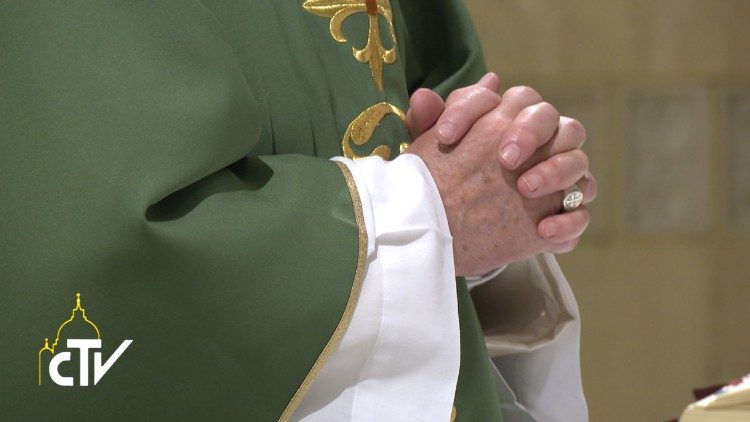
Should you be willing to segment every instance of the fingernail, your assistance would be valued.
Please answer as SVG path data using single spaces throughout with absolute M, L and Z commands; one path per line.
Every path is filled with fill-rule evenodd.
M 440 142 L 447 143 L 451 141 L 455 131 L 453 123 L 449 121 L 445 121 L 438 125 L 437 130 L 437 134 Z
M 506 163 L 512 167 L 515 167 L 520 156 L 520 150 L 518 146 L 514 144 L 510 144 L 505 147 L 504 148 L 501 153 L 501 157 Z
M 557 226 L 553 223 L 549 223 L 545 224 L 545 233 L 546 237 L 553 237 L 557 232 Z
M 529 174 L 531 175 L 526 175 L 521 178 L 526 185 L 529 190 L 529 191 L 533 192 L 537 190 L 541 185 L 541 177 L 537 175 L 533 174 Z

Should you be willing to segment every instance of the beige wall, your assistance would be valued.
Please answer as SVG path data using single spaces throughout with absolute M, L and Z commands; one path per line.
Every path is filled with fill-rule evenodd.
M 593 207 L 593 226 L 577 251 L 560 258 L 578 298 L 583 320 L 583 373 L 592 421 L 664 421 L 677 416 L 691 400 L 691 388 L 727 381 L 750 370 L 750 2 L 746 0 L 466 0 L 482 37 L 489 68 L 500 74 L 505 85 L 525 84 L 536 87 L 565 114 L 580 118 L 589 130 L 588 150 L 601 185 L 601 197 Z

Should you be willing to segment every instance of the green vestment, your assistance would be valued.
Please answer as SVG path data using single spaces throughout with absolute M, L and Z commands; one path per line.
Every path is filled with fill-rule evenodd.
M 357 300 L 366 241 L 355 191 L 350 191 L 346 172 L 327 159 L 350 150 L 349 156 L 367 156 L 379 146 L 395 156 L 408 136 L 398 112 L 406 110 L 410 91 L 425 85 L 443 94 L 476 81 L 484 72 L 480 47 L 460 0 L 310 1 L 303 7 L 302 0 L 98 1 L 5 1 L 0 9 L 0 390 L 0 420 L 222 419 L 271 420 L 288 417 L 342 336 Z M 479 326 L 465 286 L 459 281 L 462 364 L 456 403 L 458 420 L 493 420 L 501 418 Z M 47 372 L 48 364 L 72 334 L 71 328 L 102 340 L 103 361 L 127 338 L 134 341 L 96 386 L 55 386 Z M 373 15 L 382 50 L 395 52 L 383 59 L 379 49 L 366 49 Z M 59 367 L 62 375 L 78 377 L 77 357 Z M 337 24 L 331 10 L 351 15 Z M 345 42 L 332 30 L 339 23 Z

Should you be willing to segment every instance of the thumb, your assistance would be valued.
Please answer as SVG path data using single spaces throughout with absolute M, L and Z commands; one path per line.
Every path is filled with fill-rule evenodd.
M 442 113 L 445 106 L 443 99 L 438 94 L 431 90 L 426 88 L 420 88 L 410 97 L 410 108 L 407 110 L 405 123 L 408 131 L 412 139 L 416 139 L 435 124 Z

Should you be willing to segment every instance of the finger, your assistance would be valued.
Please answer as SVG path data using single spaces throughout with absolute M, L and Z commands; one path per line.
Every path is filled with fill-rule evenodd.
M 493 72 L 489 72 L 478 81 L 477 85 L 481 86 L 490 90 L 494 92 L 498 92 L 500 87 L 500 80 L 498 75 Z
M 435 126 L 436 130 L 435 135 L 440 144 L 446 146 L 454 144 L 464 136 L 478 119 L 492 110 L 499 104 L 501 99 L 494 88 L 500 84 L 496 74 L 489 73 L 476 84 L 457 90 L 450 94 L 446 102 L 446 108 Z
M 558 128 L 553 137 L 541 150 L 545 157 L 551 157 L 555 155 L 575 149 L 581 148 L 587 139 L 586 131 L 583 125 L 577 120 L 568 117 L 562 116 L 559 120 Z
M 590 213 L 586 207 L 579 207 L 577 209 L 567 212 L 550 216 L 545 218 L 538 224 L 537 231 L 539 236 L 554 244 L 560 244 L 572 241 L 578 238 L 584 233 L 590 222 Z
M 407 112 L 405 122 L 408 131 L 412 139 L 416 139 L 435 124 L 444 110 L 445 105 L 442 99 L 438 94 L 431 90 L 426 88 L 420 88 L 411 95 L 410 102 L 410 106 Z
M 546 144 L 553 138 L 560 122 L 560 115 L 556 108 L 548 103 L 542 102 L 522 109 L 509 128 L 505 132 L 500 142 L 500 153 L 501 163 L 505 168 L 512 170 L 532 156 L 538 148 Z
M 517 86 L 507 89 L 502 96 L 503 101 L 498 109 L 499 113 L 511 119 L 513 119 L 524 109 L 535 104 L 541 103 L 543 101 L 542 97 L 537 91 L 532 88 L 524 86 Z
M 517 189 L 525 198 L 539 198 L 555 192 L 564 190 L 570 187 L 585 175 L 588 170 L 588 157 L 581 149 L 577 149 L 556 155 L 533 167 L 522 175 L 517 182 Z
M 598 183 L 595 177 L 590 173 L 586 172 L 582 178 L 576 183 L 582 191 L 583 195 L 583 203 L 587 204 L 595 200 L 598 194 Z
M 476 84 L 471 85 L 461 88 L 455 90 L 450 93 L 446 100 L 446 103 L 449 104 L 453 102 L 466 95 L 465 93 L 473 88 L 480 87 L 488 89 L 496 93 L 499 91 L 500 82 L 498 77 L 494 72 L 489 72 L 482 77 Z
M 435 127 L 436 129 L 435 134 L 440 144 L 447 146 L 455 143 L 463 137 L 477 120 L 496 107 L 500 102 L 500 98 L 498 94 L 486 88 L 479 86 L 473 86 L 470 90 L 465 91 L 463 96 L 455 100 L 451 103 L 446 103 L 446 108 Z
M 526 108 L 535 104 L 542 102 L 542 97 L 537 91 L 529 87 L 521 86 L 517 86 L 506 90 L 502 97 L 502 102 L 498 107 L 485 117 L 505 129 L 506 122 L 512 122 L 521 111 Z M 501 145 L 500 156 L 506 158 L 501 158 L 501 162 L 505 161 L 512 162 L 517 159 L 516 154 L 520 157 L 520 151 L 513 148 L 507 150 L 503 150 Z M 515 168 L 521 163 L 517 162 Z M 509 164 L 504 165 L 507 168 Z

